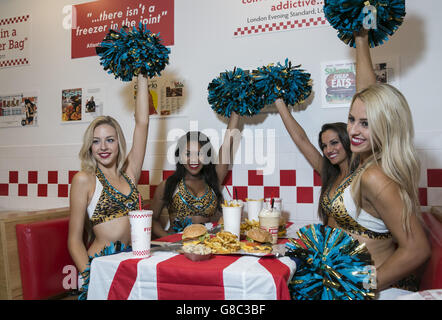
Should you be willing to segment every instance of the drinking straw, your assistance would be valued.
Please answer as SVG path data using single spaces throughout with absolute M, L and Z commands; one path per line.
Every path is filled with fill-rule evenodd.
M 141 194 L 139 194 L 139 209 L 141 212 L 142 208 L 142 203 L 141 205 L 142 201 Z
M 225 187 L 231 199 L 233 199 L 232 195 L 226 185 Z
M 235 200 L 238 200 L 237 189 L 233 189 L 235 190 Z

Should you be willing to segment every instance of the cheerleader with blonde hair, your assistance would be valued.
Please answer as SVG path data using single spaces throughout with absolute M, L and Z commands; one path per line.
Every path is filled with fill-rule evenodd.
M 356 37 L 357 63 L 357 92 L 353 98 L 348 117 L 347 129 L 351 144 L 352 162 L 357 165 L 351 177 L 349 187 L 342 191 L 342 196 L 335 199 L 329 205 L 328 214 L 334 218 L 339 228 L 343 229 L 357 240 L 366 244 L 376 267 L 378 299 L 392 299 L 399 295 L 418 290 L 417 271 L 430 256 L 430 247 L 420 221 L 420 206 L 418 196 L 418 184 L 420 172 L 420 165 L 413 139 L 414 135 L 413 123 L 410 108 L 403 94 L 391 85 L 385 84 L 377 84 L 373 69 L 369 50 L 367 32 L 362 30 Z
M 70 193 L 70 214 L 68 244 L 69 251 L 74 262 L 81 275 L 80 279 L 83 283 L 82 292 L 79 299 L 86 299 L 91 260 L 95 257 L 124 250 L 131 244 L 130 227 L 128 212 L 139 207 L 140 194 L 137 188 L 144 160 L 148 133 L 149 113 L 147 78 L 139 74 L 137 78 L 138 91 L 135 112 L 135 125 L 131 150 L 126 155 L 126 141 L 120 126 L 116 120 L 108 116 L 97 117 L 89 126 L 84 134 L 83 145 L 79 153 L 81 164 L 81 170 L 73 177 Z

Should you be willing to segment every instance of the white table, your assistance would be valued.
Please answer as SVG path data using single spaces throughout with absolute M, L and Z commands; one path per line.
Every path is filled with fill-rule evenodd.
M 130 251 L 108 256 L 96 258 L 92 261 L 88 295 L 88 299 L 131 299 L 154 300 L 158 299 L 175 300 L 228 300 L 232 299 L 243 300 L 248 299 L 265 300 L 290 299 L 287 283 L 292 277 L 296 269 L 296 263 L 288 257 L 277 258 L 233 255 L 217 255 L 206 261 L 194 262 L 175 252 L 163 252 L 159 251 L 152 253 L 151 257 L 144 259 L 134 258 Z

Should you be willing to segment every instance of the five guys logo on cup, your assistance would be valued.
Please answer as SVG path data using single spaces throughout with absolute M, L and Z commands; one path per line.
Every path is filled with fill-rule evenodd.
M 132 251 L 134 256 L 141 258 L 145 258 L 150 256 L 151 240 L 152 216 L 153 212 L 150 210 L 142 210 L 141 205 L 141 196 L 139 202 L 139 210 L 131 211 L 128 213 L 129 217 L 131 229 L 131 235 Z

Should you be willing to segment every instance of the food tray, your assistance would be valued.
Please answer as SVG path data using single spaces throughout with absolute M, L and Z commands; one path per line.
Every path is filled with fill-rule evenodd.
M 259 253 L 247 252 L 241 249 L 235 252 L 229 253 L 212 253 L 212 255 L 240 255 L 262 257 L 268 256 L 269 257 L 276 257 L 276 258 L 284 256 L 286 250 L 284 244 L 276 244 L 272 246 L 272 252 L 268 253 Z M 175 251 L 181 254 L 185 254 L 181 247 L 180 249 L 179 249 Z

